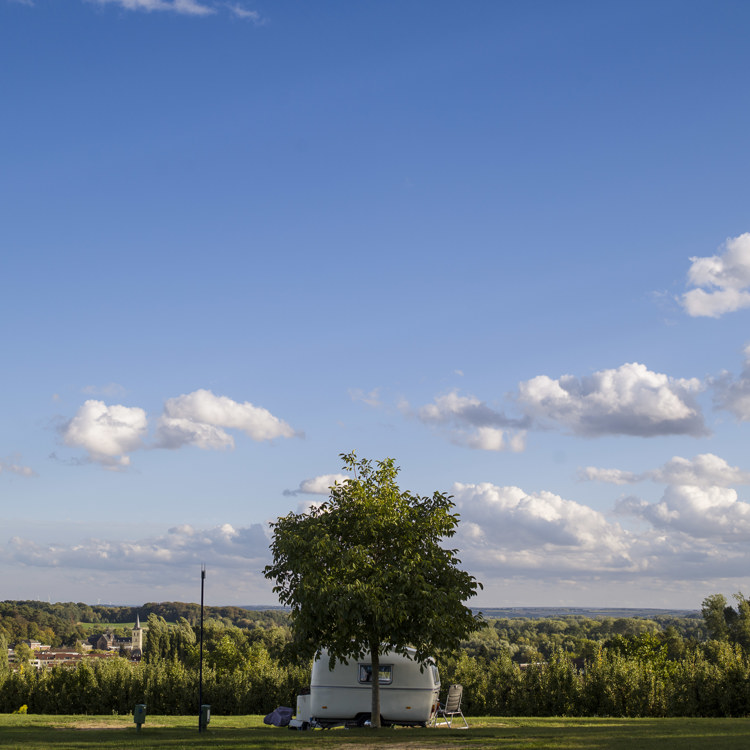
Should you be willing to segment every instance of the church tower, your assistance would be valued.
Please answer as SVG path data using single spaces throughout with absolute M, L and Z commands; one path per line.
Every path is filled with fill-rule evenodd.
M 135 626 L 132 630 L 131 643 L 131 650 L 142 652 L 143 642 L 143 630 L 140 624 L 139 616 L 137 613 Z

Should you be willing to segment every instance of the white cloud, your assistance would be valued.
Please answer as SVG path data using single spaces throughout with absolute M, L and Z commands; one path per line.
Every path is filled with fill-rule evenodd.
M 74 417 L 61 428 L 62 438 L 65 445 L 82 447 L 87 451 L 89 459 L 112 469 L 127 467 L 130 463 L 129 454 L 138 449 L 153 448 L 177 449 L 186 446 L 194 446 L 207 450 L 234 448 L 234 438 L 227 430 L 240 430 L 256 441 L 269 441 L 279 437 L 292 437 L 298 434 L 286 423 L 265 410 L 248 402 L 240 403 L 223 396 L 216 396 L 210 391 L 202 389 L 166 400 L 163 413 L 157 421 L 154 444 L 147 444 L 148 419 L 145 410 L 140 408 L 106 404 L 97 400 L 87 400 Z
M 633 566 L 629 553 L 629 536 L 619 526 L 608 523 L 602 514 L 586 506 L 548 492 L 527 493 L 520 488 L 509 486 L 501 487 L 489 483 L 473 484 L 456 483 L 451 491 L 462 518 L 456 540 L 461 549 L 462 560 L 472 568 L 488 571 L 556 576 L 577 573 L 582 575 L 597 574 L 612 570 L 620 572 Z
M 745 233 L 736 237 L 727 239 L 724 244 L 722 253 L 707 257 L 693 257 L 688 275 L 689 282 L 696 288 L 684 294 L 681 301 L 684 308 L 690 316 L 719 317 L 724 314 L 750 306 L 750 233 Z
M 696 597 L 696 584 L 706 590 L 721 590 L 716 580 L 737 580 L 750 565 L 750 504 L 740 501 L 733 490 L 720 487 L 670 486 L 660 502 L 652 504 L 633 498 L 619 501 L 617 510 L 644 522 L 645 530 L 629 530 L 608 520 L 602 512 L 547 491 L 527 492 L 520 487 L 457 483 L 451 488 L 462 520 L 450 546 L 458 547 L 461 564 L 487 586 L 484 593 L 514 590 L 516 599 L 530 604 L 545 586 L 557 597 L 553 603 L 586 605 L 585 592 L 600 588 L 602 597 L 622 586 L 637 591 L 683 591 L 683 602 Z M 224 523 L 205 530 L 188 525 L 174 526 L 167 533 L 120 541 L 99 537 L 73 542 L 52 544 L 16 537 L 0 549 L 0 560 L 7 569 L 45 591 L 45 581 L 90 592 L 89 596 L 127 591 L 131 599 L 141 598 L 144 585 L 166 599 L 195 600 L 198 565 L 208 563 L 212 595 L 222 603 L 273 602 L 261 571 L 269 561 L 269 528 L 265 523 L 242 527 Z M 308 479 L 310 489 L 319 489 L 326 477 Z M 101 583 L 114 577 L 118 587 Z M 485 598 L 488 607 L 499 603 Z M 652 597 L 651 606 L 659 606 L 657 599 Z
M 524 581 L 533 588 L 543 582 L 557 581 L 567 587 L 596 582 L 625 582 L 674 588 L 678 583 L 742 577 L 750 564 L 750 504 L 738 500 L 735 490 L 719 487 L 669 486 L 660 502 L 651 504 L 637 498 L 620 498 L 614 512 L 641 520 L 647 526 L 639 531 L 629 530 L 607 520 L 604 515 L 586 506 L 545 491 L 528 493 L 517 487 L 503 487 L 485 484 L 455 484 L 452 490 L 462 519 L 455 540 L 463 566 L 496 589 L 499 581 Z
M 685 309 L 691 317 L 708 317 L 717 318 L 728 312 L 733 312 L 750 306 L 750 292 L 744 290 L 724 289 L 708 292 L 701 289 L 694 289 L 684 295 L 682 301 Z
M 578 435 L 592 436 L 621 434 L 646 437 L 673 434 L 703 435 L 707 433 L 702 414 L 693 397 L 703 387 L 698 379 L 675 379 L 664 374 L 652 372 L 640 363 L 627 363 L 616 369 L 602 370 L 589 377 L 579 378 L 567 374 L 556 380 L 543 374 L 520 384 L 518 400 L 528 415 L 540 420 L 559 424 Z
M 379 389 L 375 388 L 369 392 L 365 392 L 361 389 L 349 389 L 348 394 L 353 401 L 361 401 L 372 407 L 377 407 L 382 406 L 379 395 Z
M 294 496 L 302 494 L 329 495 L 330 487 L 337 483 L 341 484 L 349 479 L 347 475 L 338 473 L 336 474 L 329 474 L 321 475 L 308 479 L 302 481 L 296 490 L 285 490 L 283 494 L 286 496 Z
M 713 454 L 701 454 L 690 460 L 677 456 L 658 468 L 638 474 L 589 468 L 588 477 L 621 484 L 648 480 L 667 485 L 662 498 L 654 504 L 633 496 L 620 498 L 615 505 L 615 513 L 636 518 L 647 523 L 650 527 L 633 541 L 632 552 L 646 568 L 682 578 L 737 575 L 737 561 L 743 559 L 746 566 L 750 561 L 750 550 L 746 549 L 750 536 L 750 504 L 739 500 L 737 491 L 729 485 L 750 483 L 750 473 L 729 465 L 725 460 Z
M 216 426 L 184 418 L 173 418 L 163 414 L 159 419 L 156 434 L 157 446 L 161 448 L 176 449 L 188 445 L 192 445 L 205 450 L 217 450 L 234 448 L 234 438 L 224 430 Z
M 699 454 L 691 460 L 680 457 L 675 457 L 661 467 L 647 473 L 647 477 L 655 482 L 660 482 L 672 485 L 688 485 L 706 488 L 711 487 L 728 487 L 732 485 L 750 483 L 750 473 L 731 466 L 723 459 L 713 454 Z
M 583 468 L 579 472 L 580 478 L 587 481 L 599 481 L 619 485 L 630 484 L 641 480 L 641 476 L 631 472 L 614 469 L 599 468 L 591 466 Z
M 589 467 L 586 478 L 623 484 L 648 480 L 667 485 L 663 497 L 657 502 L 651 503 L 636 497 L 625 497 L 617 501 L 615 511 L 621 515 L 629 515 L 648 522 L 658 533 L 671 532 L 671 536 L 661 538 L 674 546 L 681 547 L 686 555 L 690 540 L 717 540 L 730 546 L 738 540 L 750 540 L 750 504 L 740 501 L 737 492 L 731 485 L 750 484 L 750 473 L 729 465 L 724 459 L 713 454 L 701 454 L 691 460 L 676 456 L 658 468 L 638 474 Z
M 259 569 L 270 561 L 268 528 L 260 524 L 237 528 L 227 523 L 208 529 L 199 530 L 189 525 L 174 526 L 164 535 L 132 541 L 110 541 L 103 539 L 90 539 L 70 544 L 43 544 L 17 537 L 12 538 L 1 555 L 5 562 L 37 567 L 62 568 L 80 568 L 123 572 L 130 576 L 136 573 L 147 581 L 165 576 L 176 577 L 185 567 L 205 563 L 217 568 L 233 569 L 254 566 Z
M 210 391 L 202 389 L 167 400 L 163 414 L 159 419 L 156 436 L 158 447 L 178 448 L 184 445 L 193 445 L 205 449 L 234 447 L 234 440 L 224 429 L 239 429 L 256 441 L 272 440 L 279 437 L 294 437 L 297 433 L 285 422 L 274 416 L 267 410 L 247 402 L 239 403 L 224 396 L 216 396 Z
M 21 476 L 30 477 L 36 476 L 36 473 L 30 467 L 22 465 L 16 459 L 10 459 L 6 460 L 0 460 L 0 475 L 4 472 L 16 474 Z
M 659 468 L 638 474 L 621 470 L 587 467 L 580 472 L 581 478 L 621 485 L 650 480 L 654 482 L 672 485 L 687 485 L 699 487 L 727 487 L 733 485 L 750 483 L 750 473 L 731 466 L 723 459 L 713 454 L 699 454 L 691 460 L 676 456 Z
M 226 3 L 226 6 L 232 14 L 239 18 L 252 21 L 257 25 L 262 24 L 262 19 L 260 13 L 256 11 L 246 9 L 237 3 Z
M 657 529 L 681 532 L 694 539 L 716 539 L 727 542 L 739 541 L 743 543 L 750 541 L 750 504 L 739 500 L 735 489 L 724 487 L 702 487 L 691 485 L 672 485 L 667 488 L 663 497 L 659 502 L 653 504 L 633 498 L 628 498 L 618 502 L 617 509 L 619 513 L 632 515 L 647 521 Z
M 142 408 L 119 405 L 107 406 L 104 402 L 96 400 L 87 400 L 79 409 L 76 415 L 63 427 L 62 436 L 65 445 L 82 447 L 87 451 L 91 460 L 112 468 L 128 466 L 130 462 L 129 453 L 142 447 L 147 428 L 146 412 Z
M 453 435 L 458 438 L 458 442 L 463 442 L 471 448 L 489 451 L 501 451 L 522 452 L 525 448 L 526 432 L 510 433 L 502 429 L 484 426 L 464 435 L 458 431 Z
M 739 421 L 750 421 L 750 346 L 746 346 L 744 351 L 745 361 L 743 369 L 739 377 L 735 380 L 730 373 L 724 373 L 712 381 L 715 393 L 714 399 L 716 407 L 731 412 Z
M 421 423 L 447 429 L 453 442 L 476 449 L 494 451 L 523 451 L 525 446 L 525 429 L 529 421 L 509 418 L 504 413 L 497 411 L 473 396 L 461 396 L 456 390 L 435 398 L 433 403 L 418 408 L 413 414 Z M 399 407 L 408 414 L 412 413 L 408 404 L 404 403 Z
M 203 16 L 215 13 L 215 9 L 195 0 L 88 0 L 91 2 L 102 5 L 114 4 L 127 10 L 152 12 L 153 11 L 167 11 L 187 15 Z
M 101 5 L 113 5 L 131 11 L 151 12 L 156 11 L 172 12 L 177 14 L 195 16 L 208 16 L 216 13 L 219 7 L 226 8 L 229 13 L 237 18 L 250 21 L 257 25 L 264 25 L 264 19 L 258 11 L 248 9 L 238 2 L 206 2 L 202 0 L 86 0 L 90 3 Z M 20 3 L 31 5 L 31 0 L 15 0 Z

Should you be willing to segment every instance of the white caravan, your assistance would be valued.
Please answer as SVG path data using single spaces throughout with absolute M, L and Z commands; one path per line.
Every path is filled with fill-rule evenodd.
M 348 664 L 337 662 L 333 669 L 329 669 L 329 654 L 323 649 L 313 663 L 309 693 L 298 695 L 295 717 L 290 721 L 289 728 L 304 729 L 315 727 L 329 727 L 342 724 L 363 726 L 369 722 L 371 714 L 372 667 L 369 652 L 361 659 L 350 659 Z M 414 650 L 407 655 L 388 652 L 380 656 L 379 674 L 381 713 L 381 724 L 386 725 L 426 726 L 432 719 L 438 707 L 440 684 L 438 669 L 431 657 L 420 670 L 420 664 L 413 659 Z

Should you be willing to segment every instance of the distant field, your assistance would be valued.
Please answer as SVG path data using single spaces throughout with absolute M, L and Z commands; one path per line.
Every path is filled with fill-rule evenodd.
M 510 619 L 517 618 L 540 619 L 567 617 L 584 617 L 594 619 L 608 617 L 617 619 L 626 618 L 637 618 L 652 619 L 659 616 L 666 616 L 695 619 L 700 619 L 702 616 L 699 610 L 642 608 L 592 608 L 570 607 L 512 607 L 508 608 L 476 607 L 472 611 L 482 613 L 486 619 Z
M 520 748 L 527 750 L 597 750 L 601 749 L 678 750 L 701 748 L 720 750 L 746 749 L 750 741 L 750 719 L 572 719 L 548 718 L 469 718 L 470 730 L 426 729 L 342 730 L 297 732 L 263 725 L 261 716 L 213 717 L 207 733 L 198 734 L 196 717 L 173 717 L 149 716 L 142 731 L 137 733 L 130 716 L 45 716 L 0 714 L 0 747 L 34 750 L 87 748 L 107 750 L 117 748 L 168 748 L 174 750 L 205 746 L 230 750 L 299 750 L 317 747 L 346 750 L 377 748 L 404 748 L 408 750 L 437 750 L 442 747 L 480 750 Z
M 79 622 L 78 624 L 86 630 L 89 631 L 104 631 L 108 629 L 129 628 L 131 629 L 135 627 L 135 622 L 118 623 L 102 622 L 86 623 L 88 622 Z

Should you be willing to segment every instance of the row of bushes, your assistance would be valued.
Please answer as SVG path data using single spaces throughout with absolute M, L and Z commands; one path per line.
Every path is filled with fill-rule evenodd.
M 681 660 L 647 659 L 624 655 L 612 649 L 602 651 L 591 661 L 580 667 L 559 651 L 546 663 L 530 664 L 524 671 L 506 655 L 485 663 L 463 654 L 451 660 L 443 671 L 443 684 L 456 682 L 464 685 L 464 712 L 475 715 L 514 716 L 593 716 L 638 717 L 695 716 L 716 717 L 745 716 L 750 714 L 750 660 L 741 648 L 725 643 L 712 642 L 692 648 Z
M 90 663 L 81 660 L 75 667 L 58 666 L 48 670 L 25 669 L 8 675 L 0 683 L 0 711 L 11 712 L 26 704 L 29 713 L 60 714 L 126 714 L 132 712 L 136 704 L 145 703 L 152 714 L 183 715 L 197 712 L 199 702 L 199 674 L 176 661 L 134 664 L 122 659 L 109 659 Z M 204 667 L 202 701 L 211 705 L 214 713 L 224 715 L 264 714 L 279 705 L 292 705 L 300 686 L 309 684 L 309 670 L 298 668 L 284 668 L 268 660 L 250 668 L 225 672 Z
M 530 664 L 524 671 L 505 654 L 488 662 L 462 652 L 440 660 L 443 686 L 457 682 L 464 685 L 464 712 L 470 715 L 543 715 L 641 717 L 686 716 L 742 716 L 750 714 L 750 661 L 740 648 L 726 643 L 713 642 L 692 648 L 683 659 L 674 661 L 623 654 L 613 649 L 603 650 L 581 669 L 561 652 L 545 663 Z M 74 668 L 57 667 L 45 672 L 28 669 L 0 678 L 0 711 L 11 712 L 26 704 L 30 713 L 65 714 L 129 713 L 137 703 L 147 703 L 149 712 L 159 714 L 193 714 L 198 708 L 198 672 L 174 660 L 134 665 L 119 658 L 91 663 L 81 662 Z M 210 704 L 215 714 L 266 714 L 279 705 L 294 706 L 299 687 L 309 684 L 309 668 L 283 665 L 270 658 L 264 649 L 254 649 L 255 657 L 241 668 L 230 670 L 203 669 L 203 701 Z

